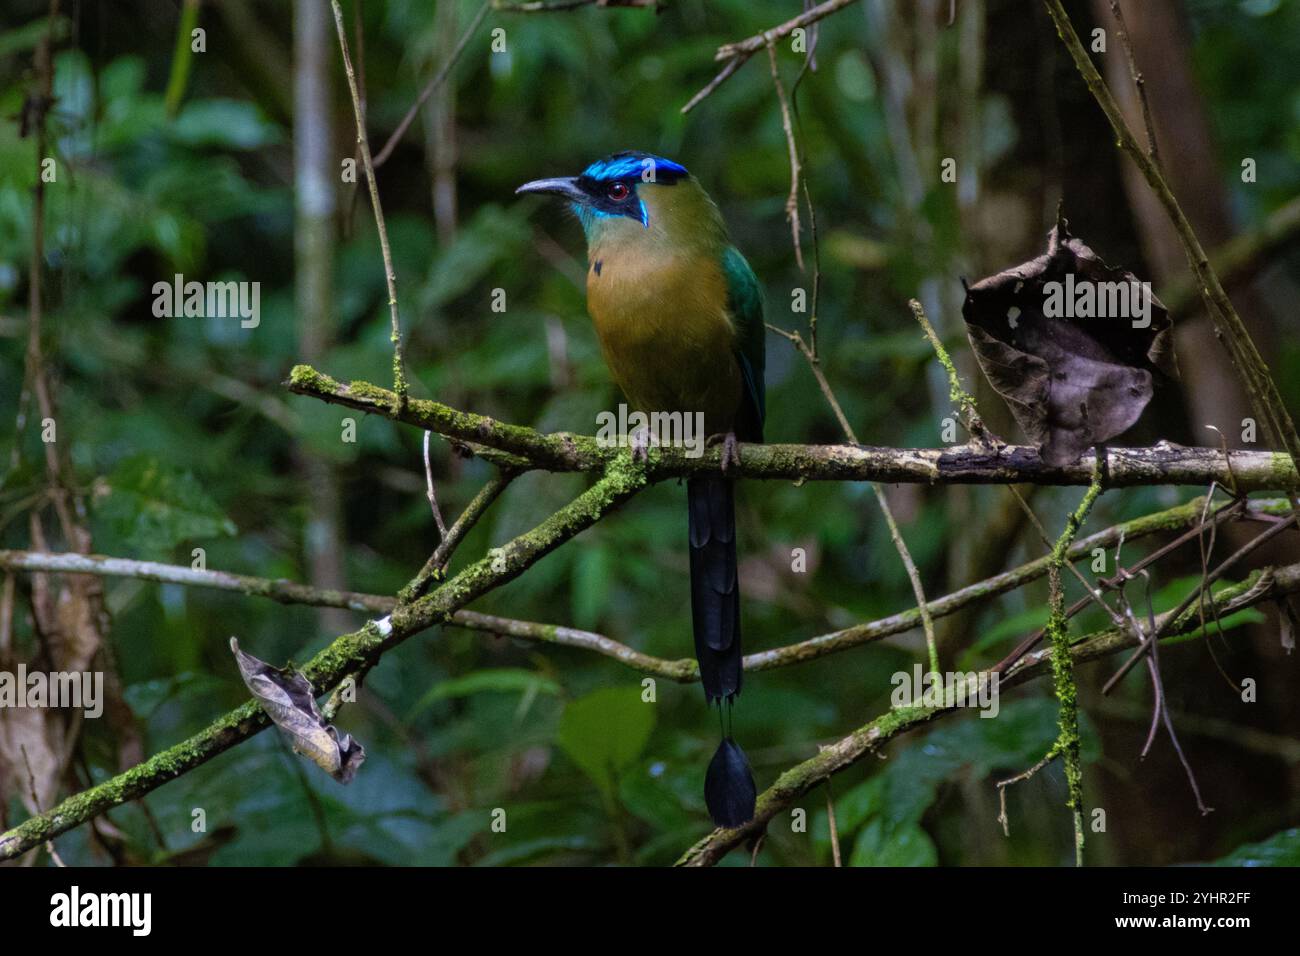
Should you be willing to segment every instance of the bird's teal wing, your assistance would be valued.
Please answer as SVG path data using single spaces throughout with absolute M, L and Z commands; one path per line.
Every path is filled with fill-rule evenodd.
M 734 247 L 729 246 L 724 252 L 722 265 L 728 288 L 728 305 L 736 330 L 736 354 L 745 382 L 746 392 L 737 434 L 741 441 L 761 441 L 765 416 L 765 333 L 762 290 L 754 273 L 744 256 Z

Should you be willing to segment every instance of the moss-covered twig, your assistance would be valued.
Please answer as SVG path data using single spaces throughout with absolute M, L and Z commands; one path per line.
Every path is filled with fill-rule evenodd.
M 949 386 L 949 398 L 957 407 L 967 431 L 976 439 L 986 444 L 992 443 L 992 436 L 979 414 L 974 397 L 962 385 L 955 364 L 939 336 L 927 317 L 922 304 L 916 299 L 910 299 L 909 305 L 914 317 L 923 330 L 948 378 Z
M 1069 549 L 1102 490 L 1100 467 L 1097 474 L 1076 510 L 1068 518 L 1065 528 L 1052 549 L 1048 571 L 1049 585 L 1049 617 L 1046 629 L 1049 645 L 1054 692 L 1059 704 L 1058 724 L 1060 734 L 1050 752 L 1063 757 L 1067 786 L 1067 806 L 1072 812 L 1075 835 L 1075 864 L 1081 866 L 1084 844 L 1081 747 L 1078 718 L 1077 687 L 1074 678 L 1061 572 L 1067 562 Z
M 535 562 L 593 524 L 645 486 L 644 473 L 623 456 L 592 487 L 538 525 L 458 573 L 428 595 L 409 604 L 397 606 L 388 617 L 368 622 L 362 629 L 338 637 L 301 669 L 319 695 L 329 691 L 343 678 L 373 664 L 384 653 L 420 631 L 448 621 L 458 609 L 488 591 L 517 577 Z M 255 702 L 249 701 L 193 736 L 129 770 L 69 798 L 47 812 L 32 817 L 0 836 L 0 860 L 12 858 L 39 844 L 85 822 L 108 809 L 144 795 L 255 734 L 267 725 L 267 718 Z
M 506 471 L 494 476 L 479 491 L 444 536 L 417 575 L 398 595 L 398 601 L 408 602 L 422 596 L 433 582 L 441 579 L 456 548 L 496 499 L 514 479 L 514 473 Z M 431 433 L 425 432 L 426 438 Z
M 758 797 L 754 821 L 736 829 L 714 829 L 684 853 L 677 865 L 704 866 L 714 865 L 731 850 L 765 831 L 777 816 L 812 788 L 867 756 L 878 751 L 890 740 L 961 708 L 911 707 L 891 710 L 782 774 L 775 783 Z M 1300 591 L 1300 564 L 1258 572 L 1214 595 L 1214 605 L 1225 614 Z M 1070 644 L 1070 655 L 1073 666 L 1110 656 L 1137 643 L 1137 638 L 1128 629 L 1112 628 L 1090 634 Z M 1049 669 L 1050 648 L 1041 648 L 1026 655 L 1000 680 L 1000 691 L 1038 677 Z M 1198 616 L 1190 608 L 1165 630 L 1165 640 L 1199 629 Z
M 407 394 L 402 345 L 402 338 L 396 291 L 396 277 L 367 134 L 365 128 L 365 118 L 357 81 L 349 52 L 341 7 L 337 0 L 332 0 L 332 8 L 354 114 L 357 145 L 360 153 L 379 239 L 385 274 L 391 325 L 390 337 L 393 347 L 393 366 L 394 388 L 400 403 L 404 403 Z

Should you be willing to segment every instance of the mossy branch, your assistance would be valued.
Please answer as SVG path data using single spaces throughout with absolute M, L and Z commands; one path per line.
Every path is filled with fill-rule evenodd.
M 1081 746 L 1078 715 L 1078 693 L 1074 677 L 1061 572 L 1067 562 L 1070 546 L 1102 491 L 1102 484 L 1099 471 L 1077 508 L 1068 518 L 1065 528 L 1052 549 L 1048 571 L 1049 583 L 1049 617 L 1046 630 L 1049 646 L 1054 691 L 1059 707 L 1058 721 L 1059 735 L 1050 753 L 1063 757 L 1068 794 L 1066 806 L 1071 810 L 1074 825 L 1076 865 L 1081 865 L 1084 845 Z
M 713 830 L 684 853 L 677 866 L 711 866 L 736 847 L 763 833 L 780 813 L 792 807 L 801 796 L 830 777 L 883 748 L 892 739 L 962 709 L 955 707 L 912 707 L 892 709 L 782 774 L 774 784 L 759 796 L 754 820 L 739 828 Z M 1300 592 L 1300 563 L 1257 572 L 1214 595 L 1212 604 L 1220 615 Z M 1088 634 L 1069 645 L 1072 666 L 1107 657 L 1137 644 L 1138 638 L 1128 629 L 1112 628 Z M 1047 672 L 1051 648 L 1042 648 L 1025 655 L 1000 681 L 1000 690 L 1034 679 Z M 1199 630 L 1201 624 L 1195 608 L 1182 613 L 1164 632 L 1164 641 Z
M 349 674 L 368 667 L 389 650 L 426 628 L 448 622 L 457 610 L 488 591 L 517 577 L 540 559 L 593 524 L 646 486 L 644 474 L 625 457 L 612 463 L 603 477 L 578 497 L 536 526 L 461 571 L 423 598 L 396 607 L 388 617 L 366 623 L 360 630 L 338 637 L 301 669 L 318 694 L 325 694 Z M 268 726 L 267 717 L 254 701 L 249 701 L 193 736 L 121 774 L 70 797 L 52 809 L 29 819 L 0 836 L 0 860 L 13 858 L 115 806 L 137 798 L 209 760 Z
M 899 449 L 857 445 L 741 444 L 733 476 L 760 479 L 879 482 L 884 483 L 1090 485 L 1094 460 L 1090 456 L 1060 468 L 1045 464 L 1034 448 L 1010 445 L 993 448 L 965 445 L 928 449 Z M 399 421 L 442 435 L 507 468 L 529 468 L 560 472 L 585 471 L 599 472 L 626 451 L 600 443 L 595 437 L 561 433 L 549 434 L 457 409 L 436 401 L 409 398 L 403 403 L 393 391 L 360 381 L 343 383 L 302 364 L 292 370 L 287 386 L 292 392 Z M 1214 482 L 1245 491 L 1285 490 L 1300 480 L 1288 454 L 1277 452 L 1233 451 L 1226 457 L 1219 449 L 1193 448 L 1164 443 L 1148 448 L 1106 448 L 1107 488 L 1160 484 L 1206 486 Z M 686 448 L 651 447 L 644 474 L 650 482 L 718 471 L 721 463 L 720 448 L 711 448 L 692 458 Z

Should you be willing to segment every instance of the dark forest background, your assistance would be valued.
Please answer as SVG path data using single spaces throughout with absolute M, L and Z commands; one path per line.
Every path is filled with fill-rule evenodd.
M 417 571 L 435 544 L 417 430 L 290 395 L 281 383 L 303 361 L 342 379 L 392 379 L 384 272 L 365 190 L 338 178 L 355 136 L 333 23 L 295 42 L 293 3 L 226 0 L 198 5 L 206 52 L 178 55 L 178 29 L 188 5 L 166 0 L 63 2 L 46 127 L 59 178 L 45 187 L 44 350 L 59 405 L 58 433 L 97 553 L 189 565 L 200 547 L 210 568 L 392 595 Z M 1192 294 L 1180 247 L 1134 177 L 1039 3 L 1005 0 L 946 2 L 867 0 L 824 20 L 796 98 L 821 259 L 820 334 L 824 368 L 860 437 L 873 445 L 934 447 L 952 410 L 942 373 L 906 306 L 920 297 L 971 384 L 979 381 L 960 322 L 961 277 L 974 280 L 1040 253 L 1060 201 L 1073 230 L 1109 262 L 1151 279 L 1176 316 L 1182 383 L 1165 386 L 1125 443 L 1217 444 L 1210 423 L 1238 445 L 1246 404 Z M 679 108 L 713 76 L 715 49 L 797 15 L 798 3 L 672 0 L 660 11 L 594 7 L 538 15 L 492 10 L 378 174 L 395 261 L 412 394 L 549 431 L 593 432 L 597 412 L 618 405 L 584 310 L 582 233 L 566 211 L 512 194 L 526 179 L 571 174 L 618 148 L 646 149 L 681 161 L 712 194 L 766 289 L 769 321 L 794 328 L 790 291 L 812 281 L 797 268 L 784 211 L 791 173 L 773 81 L 762 53 L 685 117 Z M 350 787 L 336 785 L 268 732 L 57 843 L 68 862 L 497 864 L 669 863 L 709 828 L 700 788 L 718 728 L 697 687 L 658 682 L 658 706 L 626 711 L 641 675 L 593 654 L 442 628 L 408 641 L 377 666 L 339 723 L 365 743 L 369 759 Z M 1167 738 L 1141 761 L 1152 691 L 1138 674 L 1103 701 L 1107 664 L 1081 669 L 1087 807 L 1107 810 L 1106 833 L 1090 833 L 1089 862 L 1120 865 L 1300 857 L 1300 663 L 1282 649 L 1272 606 L 1232 617 L 1225 638 L 1187 640 L 1161 654 L 1170 706 L 1212 815 L 1202 817 Z M 1300 179 L 1300 3 L 1295 0 L 1151 0 L 1126 6 L 1169 177 L 1208 250 L 1246 236 L 1246 257 L 1230 289 L 1291 409 L 1300 411 L 1300 250 L 1294 246 Z M 845 859 L 859 865 L 1060 864 L 1072 859 L 1072 832 L 1059 765 L 1009 791 L 1010 837 L 1002 835 L 995 782 L 1034 764 L 1056 735 L 1056 703 L 1043 681 L 1007 693 L 999 720 L 959 717 L 903 738 L 832 784 Z M 108 578 L 103 668 L 118 676 L 117 706 L 87 726 L 42 801 L 76 791 L 193 732 L 247 697 L 227 646 L 230 635 L 264 661 L 301 661 L 366 618 L 202 589 Z M 908 581 L 866 486 L 746 481 L 738 491 L 747 645 L 765 649 L 912 607 Z M 669 659 L 690 654 L 683 488 L 664 482 L 475 606 L 477 610 L 592 629 Z M 890 676 L 924 657 L 917 632 L 806 664 L 751 676 L 734 718 L 760 784 L 889 707 Z M 36 144 L 20 130 L 48 5 L 7 0 L 0 22 L 0 423 L 17 421 L 27 346 Z M 887 491 L 931 598 L 1044 552 L 1004 489 L 897 487 Z M 376 150 L 454 49 L 478 2 L 345 3 Z M 66 550 L 50 506 L 38 427 L 0 427 L 0 548 Z M 944 666 L 986 667 L 1047 618 L 1043 582 L 939 622 Z M 804 362 L 781 337 L 768 335 L 768 438 L 777 442 L 837 442 L 843 438 Z M 260 282 L 261 322 L 153 317 L 152 285 L 174 276 Z M 571 499 L 587 478 L 537 473 L 519 478 L 460 550 L 464 564 Z M 809 833 L 774 825 L 759 863 L 828 863 L 825 788 L 805 796 Z M 491 472 L 433 440 L 433 471 L 444 512 L 454 516 Z M 1144 488 L 1106 494 L 1089 530 L 1189 499 L 1205 489 Z M 1095 24 L 1112 31 L 1103 66 L 1117 94 L 1132 98 L 1107 2 L 1066 4 L 1084 41 Z M 0 753 L 0 830 L 26 818 L 29 789 L 11 741 Z M 20 659 L 34 647 L 31 580 L 9 577 L 7 648 Z M 1172 607 L 1201 571 L 1193 548 L 1157 568 L 1156 609 Z M 1031 499 L 1048 527 L 1060 527 L 1080 491 L 1040 489 Z M 323 168 L 333 209 L 314 211 L 294 188 Z M 1003 404 L 979 382 L 982 412 L 997 432 L 1019 438 Z M 294 91 L 321 82 L 327 111 L 303 118 Z M 1210 651 L 1230 676 L 1258 681 L 1258 702 L 1245 704 L 1219 673 Z M 784 41 L 777 57 L 787 88 L 805 63 Z M 958 159 L 958 184 L 939 181 L 942 158 Z M 791 549 L 807 548 L 808 572 L 791 572 Z M 1092 609 L 1075 620 L 1077 633 L 1105 623 Z M 323 144 L 323 152 L 295 156 L 295 137 Z M 490 831 L 494 807 L 508 811 L 507 832 Z M 193 808 L 206 810 L 207 833 L 191 832 Z M 356 418 L 356 442 L 342 441 L 342 418 Z M 493 29 L 505 29 L 506 52 L 491 52 Z

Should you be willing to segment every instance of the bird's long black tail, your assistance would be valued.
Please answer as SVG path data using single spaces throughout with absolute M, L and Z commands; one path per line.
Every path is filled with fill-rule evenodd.
M 691 593 L 694 643 L 706 700 L 718 703 L 729 718 L 731 705 L 742 688 L 742 651 L 733 482 L 720 473 L 691 478 L 687 482 Z M 756 790 L 751 770 L 743 751 L 724 727 L 724 737 L 709 766 L 705 786 L 706 804 L 716 825 L 734 828 L 753 819 Z

